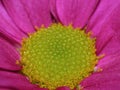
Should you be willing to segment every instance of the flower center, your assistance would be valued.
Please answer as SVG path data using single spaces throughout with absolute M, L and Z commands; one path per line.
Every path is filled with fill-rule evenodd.
M 95 39 L 90 38 L 90 35 L 86 34 L 83 30 L 77 29 L 72 28 L 72 26 L 63 26 L 59 24 L 54 24 L 47 28 L 42 27 L 36 32 L 30 35 L 30 37 L 24 40 L 22 44 L 21 53 L 21 58 L 20 63 L 23 67 L 22 70 L 21 70 L 24 75 L 26 75 L 33 84 L 36 84 L 43 88 L 47 88 L 50 90 L 54 90 L 58 87 L 63 86 L 67 86 L 71 88 L 72 89 L 76 87 L 84 78 L 90 75 L 94 68 L 98 60 L 97 61 L 98 58 L 95 53 Z

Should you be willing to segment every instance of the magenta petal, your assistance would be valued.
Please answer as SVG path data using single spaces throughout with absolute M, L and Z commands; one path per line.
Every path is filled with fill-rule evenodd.
M 20 66 L 16 65 L 16 60 L 20 59 L 19 58 L 19 55 L 15 48 L 7 42 L 5 40 L 1 39 L 0 40 L 0 69 L 12 70 L 15 71 L 15 70 L 19 70 L 22 68 Z
M 46 26 L 50 25 L 52 21 L 50 13 L 50 9 L 49 0 L 21 0 L 26 10 L 29 15 L 29 17 L 34 26 L 40 27 L 40 26 L 44 24 Z
M 103 51 L 102 49 L 101 53 L 105 53 L 110 54 L 115 52 L 120 51 L 120 17 L 119 19 L 120 15 L 120 5 L 119 5 L 114 9 L 114 13 L 113 11 L 111 17 L 109 21 L 108 27 L 111 27 L 106 29 L 107 31 L 106 32 L 106 36 L 108 32 L 109 33 L 111 29 L 112 33 L 114 30 L 114 34 L 113 32 L 112 37 L 108 37 L 108 42 L 105 47 L 104 45 L 103 47 Z M 107 37 L 101 34 L 102 35 L 98 38 L 100 38 L 98 42 L 101 42 L 102 41 L 101 38 L 105 38 L 103 39 L 107 38 Z M 99 49 L 99 44 L 98 47 Z
M 103 90 L 119 90 L 120 88 L 120 84 L 119 86 L 120 80 L 120 51 L 118 52 L 117 52 L 111 55 L 107 56 L 106 56 L 101 60 L 99 62 L 97 66 L 98 67 L 102 68 L 104 70 L 100 71 L 102 72 L 94 73 L 89 77 L 84 80 L 83 81 L 81 84 L 85 89 L 86 90 L 94 90 L 92 89 L 96 90 L 100 90 L 98 89 Z
M 120 64 L 120 51 L 115 53 L 114 54 L 105 56 L 104 58 L 99 61 L 97 67 L 99 67 L 106 71 L 114 71 L 114 72 L 119 70 L 120 72 L 120 66 L 119 68 Z
M 57 22 L 59 22 L 59 19 L 57 15 L 56 6 L 56 0 L 50 0 L 50 9 L 52 14 Z
M 20 42 L 23 36 L 24 38 L 26 35 L 17 28 L 14 23 L 11 19 L 8 14 L 5 10 L 5 9 L 1 3 L 0 1 L 0 33 L 1 33 L 10 38 L 18 42 Z
M 7 88 L 0 88 L 0 90 L 11 90 L 13 89 Z
M 88 20 L 93 13 L 99 1 L 100 0 L 57 0 L 56 3 L 57 12 L 58 16 L 63 24 L 67 25 L 70 24 L 74 24 L 72 25 L 76 27 L 80 27 L 82 28 L 87 24 Z
M 101 1 L 94 14 L 88 24 L 88 31 L 92 30 L 92 31 L 95 37 L 96 35 L 97 39 L 97 43 L 96 48 L 97 46 L 97 52 L 98 54 L 102 53 L 109 54 L 116 52 L 118 50 L 120 50 L 120 46 L 119 48 L 120 42 L 120 37 L 119 39 L 120 31 L 120 17 L 119 19 L 120 15 L 120 0 L 112 1 L 114 0 L 101 0 Z
M 98 52 L 98 54 L 101 54 L 104 53 L 105 55 L 112 54 L 116 52 L 120 51 L 120 37 L 119 36 L 120 36 L 120 34 L 116 33 L 115 31 L 114 33 L 111 33 L 111 36 L 110 35 L 108 36 L 108 34 L 105 33 L 106 34 L 106 36 L 103 35 L 102 36 L 98 37 L 97 43 L 96 46 L 97 46 L 97 52 Z M 107 37 L 108 36 L 108 37 Z
M 119 86 L 120 80 L 120 71 L 116 73 L 112 72 L 102 72 L 91 75 L 90 77 L 85 79 L 81 84 L 84 88 L 84 90 L 119 90 L 120 88 L 120 84 Z
M 4 88 L 2 87 L 7 88 L 8 88 L 12 90 L 46 90 L 48 89 L 43 89 L 38 87 L 38 86 L 32 84 L 28 81 L 26 77 L 19 74 L 17 74 L 10 72 L 0 71 L 0 88 Z
M 35 31 L 34 30 L 34 29 L 31 22 L 29 18 L 29 15 L 26 11 L 22 3 L 21 4 L 21 0 L 15 0 L 17 1 L 11 0 L 7 1 L 9 0 L 3 0 L 3 2 L 9 14 L 15 23 L 18 27 L 20 29 L 24 32 L 26 33 L 31 32 Z
M 65 87 L 60 87 L 55 90 L 70 90 L 70 88 L 63 86 Z

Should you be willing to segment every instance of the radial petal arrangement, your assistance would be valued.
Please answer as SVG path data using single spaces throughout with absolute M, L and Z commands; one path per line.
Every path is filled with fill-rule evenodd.
M 0 0 L 0 90 L 75 90 L 112 90 L 119 90 L 120 88 L 120 52 L 120 0 L 59 0 Z

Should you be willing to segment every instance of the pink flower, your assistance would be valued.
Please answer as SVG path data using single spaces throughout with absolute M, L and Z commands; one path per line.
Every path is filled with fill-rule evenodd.
M 20 66 L 16 64 L 16 60 L 19 60 L 20 57 L 19 52 L 17 49 L 21 47 L 21 41 L 23 37 L 28 37 L 28 33 L 36 32 L 35 31 L 35 26 L 40 27 L 43 23 L 46 27 L 48 26 L 52 23 L 54 22 L 58 23 L 58 22 L 68 26 L 71 22 L 74 27 L 85 28 L 86 28 L 86 32 L 91 31 L 93 32 L 93 37 L 96 37 L 96 43 L 97 55 L 100 55 L 105 54 L 105 57 L 101 59 L 95 69 L 97 71 L 87 78 L 80 82 L 80 86 L 81 86 L 86 90 L 119 90 L 120 88 L 120 34 L 120 0 L 1 0 L 0 3 L 0 90 L 47 90 L 30 83 L 26 78 L 26 77 L 19 73 L 19 70 L 21 70 Z M 69 90 L 69 88 L 67 87 L 61 87 L 57 89 L 60 90 Z M 100 69 L 102 69 L 102 71 L 98 72 L 96 72 Z

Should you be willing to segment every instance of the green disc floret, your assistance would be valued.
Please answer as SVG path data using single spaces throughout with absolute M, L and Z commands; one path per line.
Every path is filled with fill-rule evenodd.
M 22 44 L 21 53 L 21 59 L 20 63 L 23 67 L 21 71 L 24 74 L 28 77 L 33 84 L 37 84 L 41 87 L 43 88 L 47 88 L 50 90 L 54 90 L 58 87 L 63 86 L 67 86 L 71 88 L 72 89 L 78 85 L 83 79 L 90 75 L 93 70 L 95 66 L 97 61 L 97 57 L 95 53 L 95 40 L 93 39 L 87 34 L 82 30 L 78 29 L 75 29 L 71 26 L 65 26 L 58 24 L 54 24 L 46 28 L 42 27 L 36 32 L 30 35 L 29 38 L 25 39 Z

